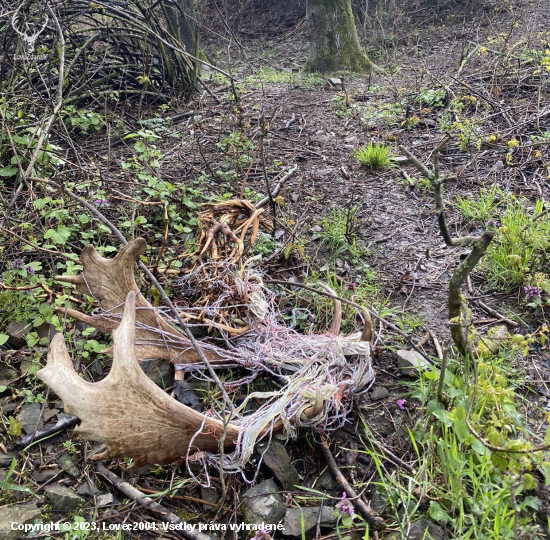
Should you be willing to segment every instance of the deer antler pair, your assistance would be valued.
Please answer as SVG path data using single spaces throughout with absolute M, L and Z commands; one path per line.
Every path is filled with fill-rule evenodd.
M 199 450 L 218 453 L 224 424 L 179 403 L 156 386 L 141 370 L 137 358 L 166 358 L 178 364 L 197 364 L 200 358 L 187 339 L 174 328 L 140 294 L 133 275 L 133 265 L 146 248 L 144 239 L 136 239 L 123 248 L 114 259 L 103 259 L 90 244 L 81 253 L 82 275 L 57 278 L 76 285 L 77 290 L 98 299 L 104 311 L 91 317 L 70 309 L 57 309 L 90 325 L 113 334 L 113 366 L 108 376 L 100 382 L 90 383 L 81 379 L 74 370 L 61 335 L 56 335 L 51 343 L 47 365 L 36 374 L 62 398 L 67 413 L 77 415 L 83 423 L 74 431 L 79 437 L 105 443 L 107 450 L 92 459 L 131 457 L 136 467 L 149 463 L 168 464 Z M 305 336 L 291 335 L 278 341 L 274 351 L 269 343 L 273 338 L 269 333 L 260 339 L 262 325 L 251 328 L 249 337 L 240 339 L 231 353 L 204 342 L 200 345 L 211 362 L 219 366 L 236 365 L 283 373 L 285 357 L 293 377 L 284 376 L 288 384 L 280 391 L 285 401 L 264 405 L 258 414 L 233 419 L 226 427 L 224 449 L 238 448 L 244 463 L 248 458 L 254 441 L 269 431 L 292 430 L 292 425 L 313 425 L 323 422 L 330 410 L 332 426 L 337 427 L 346 417 L 341 405 L 344 393 L 364 390 L 374 377 L 369 357 L 370 321 L 368 317 L 362 335 L 338 336 L 341 322 L 341 305 L 332 289 L 324 287 L 333 296 L 334 319 L 329 332 L 335 335 Z M 266 339 L 267 355 L 261 341 Z

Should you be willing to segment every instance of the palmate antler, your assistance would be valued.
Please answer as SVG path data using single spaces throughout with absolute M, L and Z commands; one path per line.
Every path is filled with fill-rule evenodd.
M 129 457 L 134 459 L 133 468 L 149 463 L 168 464 L 185 457 L 192 439 L 191 453 L 198 450 L 219 452 L 219 441 L 224 429 L 223 422 L 208 417 L 176 401 L 159 388 L 144 374 L 137 361 L 134 346 L 136 334 L 136 292 L 130 291 L 126 297 L 122 319 L 119 326 L 114 330 L 113 363 L 110 373 L 100 382 L 90 383 L 81 379 L 75 371 L 65 345 L 63 334 L 56 334 L 51 343 L 46 366 L 35 375 L 48 385 L 63 400 L 66 412 L 80 418 L 81 423 L 75 430 L 75 436 L 104 443 L 107 448 L 103 453 L 93 456 L 94 460 Z M 228 423 L 224 447 L 228 449 L 234 447 L 241 429 Z
M 90 295 L 99 300 L 103 312 L 93 316 L 86 315 L 74 310 L 65 308 L 57 308 L 58 311 L 96 328 L 110 333 L 118 326 L 127 294 L 132 291 L 136 293 L 136 354 L 138 358 L 164 358 L 179 364 L 202 363 L 199 355 L 186 338 L 161 317 L 140 293 L 134 278 L 134 266 L 140 255 L 146 251 L 146 243 L 144 239 L 138 238 L 128 244 L 112 259 L 106 259 L 100 256 L 92 245 L 85 246 L 81 254 L 82 274 L 75 276 L 63 276 L 56 279 L 60 281 L 75 284 L 78 291 Z M 222 357 L 212 348 L 203 348 L 203 352 L 211 363 L 223 363 Z

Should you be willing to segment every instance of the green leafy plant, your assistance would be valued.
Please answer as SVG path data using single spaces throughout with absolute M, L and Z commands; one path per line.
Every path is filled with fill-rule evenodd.
M 72 105 L 65 106 L 65 113 L 68 123 L 79 130 L 82 134 L 87 135 L 101 130 L 105 124 L 105 117 L 102 115 L 94 111 L 86 109 L 76 109 L 76 107 Z
M 550 295 L 550 272 L 548 268 L 548 262 L 550 258 L 550 222 L 545 215 L 545 209 L 542 201 L 538 201 L 528 210 L 528 201 L 512 195 L 508 198 L 505 211 L 501 214 L 497 237 L 490 247 L 485 258 L 481 261 L 481 268 L 486 271 L 488 279 L 492 284 L 506 289 L 530 286 L 535 287 L 540 287 L 543 294 Z
M 352 155 L 364 166 L 372 170 L 382 170 L 390 166 L 392 156 L 389 147 L 379 143 L 374 144 L 371 142 L 366 146 L 356 150 Z
M 503 203 L 504 193 L 495 185 L 489 189 L 481 188 L 478 199 L 474 199 L 467 197 L 457 197 L 456 205 L 464 216 L 469 221 L 485 224 L 492 220 L 496 220 L 499 206 Z
M 446 528 L 453 538 L 491 540 L 535 537 L 539 530 L 535 513 L 541 504 L 532 490 L 537 487 L 540 470 L 547 484 L 550 480 L 550 464 L 547 450 L 535 451 L 532 440 L 540 438 L 532 433 L 523 421 L 519 396 L 515 394 L 510 361 L 519 345 L 510 340 L 508 347 L 496 355 L 478 362 L 476 379 L 472 380 L 473 373 L 466 363 L 450 360 L 444 375 L 436 368 L 423 370 L 410 397 L 418 399 L 427 412 L 408 433 L 416 461 L 413 472 L 398 471 L 391 473 L 384 462 L 384 456 L 374 450 L 366 450 L 378 470 L 377 490 L 384 496 L 394 515 L 394 526 L 404 531 L 411 521 L 424 517 Z M 369 432 L 367 419 L 363 419 L 367 436 Z M 472 433 L 468 424 L 475 426 L 477 436 Z M 548 433 L 544 439 L 549 442 Z
M 420 91 L 417 98 L 419 102 L 422 107 L 438 108 L 442 108 L 445 104 L 446 92 L 444 88 L 425 88 Z

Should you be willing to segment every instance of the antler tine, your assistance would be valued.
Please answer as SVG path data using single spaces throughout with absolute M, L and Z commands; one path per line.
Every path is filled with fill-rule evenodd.
M 370 313 L 366 307 L 362 306 L 361 310 L 362 310 L 364 321 L 364 325 L 360 340 L 360 341 L 369 342 L 369 344 L 372 340 L 372 319 Z
M 21 37 L 26 37 L 26 35 L 19 30 L 17 29 L 16 24 L 19 15 L 18 12 L 20 10 L 17 10 L 15 14 L 12 17 L 12 22 L 11 20 L 12 26 L 12 27 L 18 35 L 23 36 Z
M 79 276 L 62 276 L 57 278 L 58 281 L 75 284 L 78 291 L 96 298 L 105 312 L 91 317 L 72 310 L 57 307 L 58 311 L 99 329 L 110 332 L 118 324 L 126 296 L 131 291 L 136 293 L 137 317 L 138 322 L 136 352 L 140 358 L 154 357 L 177 361 L 177 363 L 200 363 L 201 359 L 188 340 L 151 306 L 139 292 L 134 276 L 133 269 L 136 261 L 146 250 L 146 241 L 139 238 L 127 244 L 113 259 L 107 259 L 100 256 L 92 245 L 85 246 L 80 257 L 84 270 Z M 220 364 L 225 361 L 215 351 L 204 348 L 203 352 L 210 362 Z
M 174 400 L 153 383 L 143 372 L 137 362 L 134 351 L 136 295 L 132 290 L 127 296 L 121 323 L 113 333 L 114 341 L 113 367 L 106 378 L 96 383 L 90 383 L 81 379 L 74 370 L 71 359 L 67 352 L 62 334 L 57 334 L 52 340 L 46 366 L 37 373 L 37 377 L 46 383 L 63 400 L 66 412 L 80 418 L 81 423 L 75 430 L 75 436 L 101 442 L 106 445 L 106 451 L 93 457 L 94 460 L 125 457 L 134 458 L 133 468 L 150 463 L 169 464 L 186 456 L 191 439 L 196 450 L 219 452 L 219 440 L 225 427 L 221 421 L 206 416 Z M 229 449 L 235 445 L 241 429 L 228 423 L 224 447 Z
M 334 313 L 332 322 L 328 330 L 331 334 L 335 335 L 339 335 L 340 331 L 342 317 L 342 313 L 341 302 L 335 297 L 337 296 L 334 290 L 327 285 L 322 283 L 318 283 L 325 291 L 333 296 Z

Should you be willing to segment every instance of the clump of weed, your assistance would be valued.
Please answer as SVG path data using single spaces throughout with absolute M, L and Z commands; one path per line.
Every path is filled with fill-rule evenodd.
M 479 199 L 477 200 L 470 198 L 457 197 L 457 207 L 468 221 L 486 224 L 490 221 L 495 219 L 498 213 L 498 207 L 503 203 L 503 193 L 496 185 L 489 189 L 483 188 L 480 190 Z
M 372 170 L 381 170 L 389 167 L 391 160 L 390 148 L 382 144 L 378 143 L 374 144 L 371 142 L 366 146 L 355 151 L 352 155 L 364 166 Z
M 513 347 L 478 363 L 475 383 L 471 384 L 472 372 L 461 362 L 451 361 L 445 374 L 434 368 L 422 372 L 411 396 L 421 401 L 426 413 L 409 432 L 412 448 L 417 459 L 413 473 L 389 473 L 384 462 L 385 456 L 373 450 L 360 450 L 368 454 L 378 471 L 379 481 L 376 485 L 378 492 L 386 497 L 387 505 L 394 513 L 395 521 L 392 525 L 405 531 L 411 521 L 425 517 L 447 529 L 452 537 L 484 540 L 521 537 L 534 538 L 540 531 L 535 513 L 541 504 L 534 491 L 538 484 L 550 480 L 550 463 L 547 451 L 538 449 L 533 442 L 534 435 L 523 419 L 519 399 L 514 390 L 516 374 L 509 367 L 518 347 Z M 370 434 L 367 421 L 363 418 L 366 433 Z M 406 399 L 398 408 L 408 407 Z M 471 430 L 471 424 L 478 432 L 474 435 Z
M 550 224 L 542 201 L 537 201 L 533 208 L 528 209 L 527 201 L 517 198 L 512 195 L 507 203 L 505 212 L 501 215 L 497 238 L 491 245 L 482 263 L 482 267 L 487 273 L 489 282 L 493 285 L 506 289 L 533 286 L 540 288 L 542 293 L 550 296 L 550 274 L 548 270 L 548 262 L 550 258 Z

